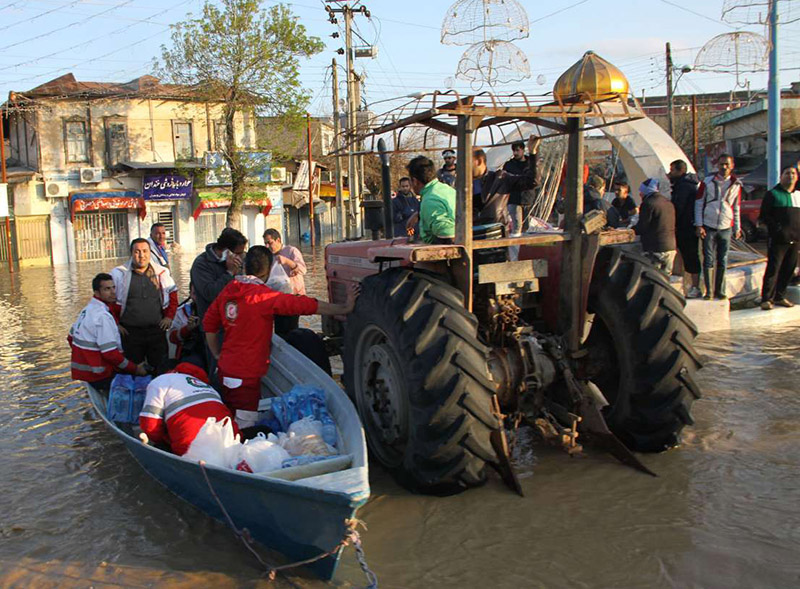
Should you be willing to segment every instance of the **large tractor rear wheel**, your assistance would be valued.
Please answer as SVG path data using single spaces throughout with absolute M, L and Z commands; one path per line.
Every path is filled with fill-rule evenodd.
M 589 302 L 589 312 L 594 314 L 594 321 L 584 345 L 587 351 L 585 375 L 598 385 L 610 404 L 605 410 L 605 417 L 611 430 L 632 450 L 647 452 L 656 452 L 677 445 L 682 427 L 693 423 L 690 412 L 691 405 L 701 394 L 693 376 L 702 365 L 693 345 L 698 330 L 684 312 L 685 300 L 669 283 L 665 276 L 653 267 L 644 256 L 618 249 L 613 249 L 601 275 L 596 275 Z
M 487 367 L 488 349 L 477 340 L 477 319 L 464 309 L 463 296 L 458 290 L 430 275 L 405 269 L 394 268 L 365 279 L 355 310 L 347 319 L 343 357 L 345 385 L 360 414 L 372 456 L 385 466 L 401 484 L 413 491 L 436 494 L 452 494 L 484 483 L 486 462 L 496 460 L 489 434 L 500 426 L 491 409 L 492 384 Z

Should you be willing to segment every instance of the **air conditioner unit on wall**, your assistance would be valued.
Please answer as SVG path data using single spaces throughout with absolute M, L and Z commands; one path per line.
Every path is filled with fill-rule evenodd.
M 69 183 L 66 181 L 45 181 L 45 195 L 49 198 L 69 197 Z
M 282 167 L 275 167 L 271 169 L 271 181 L 278 183 L 285 183 L 287 178 L 286 168 Z
M 80 179 L 81 183 L 98 183 L 102 181 L 103 177 L 103 168 L 80 168 Z

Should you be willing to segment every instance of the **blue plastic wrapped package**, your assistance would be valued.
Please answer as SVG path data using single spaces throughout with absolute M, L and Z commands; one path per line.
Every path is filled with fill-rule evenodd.
M 138 423 L 139 416 L 145 400 L 147 387 L 151 380 L 152 376 L 140 376 L 134 377 L 129 374 L 118 374 L 112 379 L 107 407 L 107 417 L 112 421 L 119 423 L 127 423 L 134 424 Z
M 152 376 L 149 375 L 145 376 L 138 376 L 134 377 L 134 389 L 132 398 L 130 419 L 129 423 L 138 423 L 139 417 L 145 401 L 147 388 L 149 384 L 152 380 Z
M 335 447 L 337 442 L 337 432 L 335 423 L 327 408 L 324 390 L 310 385 L 295 385 L 290 391 L 278 397 L 272 399 L 271 407 L 272 417 L 263 424 L 278 432 L 286 432 L 291 424 L 306 417 L 312 417 L 322 423 L 322 438 L 329 445 Z
M 130 423 L 130 416 L 132 399 L 134 392 L 134 380 L 132 375 L 128 374 L 118 374 L 112 379 L 107 407 L 107 416 L 109 420 L 122 423 Z
M 281 468 L 287 468 L 297 466 L 302 466 L 336 457 L 336 456 L 303 455 L 301 456 L 293 457 L 283 460 Z

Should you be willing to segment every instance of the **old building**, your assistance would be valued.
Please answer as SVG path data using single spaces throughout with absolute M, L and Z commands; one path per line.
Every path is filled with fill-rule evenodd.
M 178 242 L 183 250 L 193 251 L 214 240 L 224 226 L 230 191 L 219 152 L 225 132 L 221 103 L 196 101 L 191 88 L 161 83 L 150 75 L 124 83 L 82 82 L 67 74 L 26 92 L 11 92 L 4 112 L 9 170 L 9 189 L 17 254 L 21 264 L 50 263 L 57 264 L 125 256 L 130 239 L 147 234 L 150 224 L 159 220 L 167 226 L 169 242 Z M 247 113 L 236 113 L 234 134 L 237 147 L 253 151 L 254 158 L 264 162 L 262 170 L 251 181 L 241 227 L 251 241 L 260 243 L 264 227 L 283 228 L 280 184 L 272 183 L 269 155 L 256 151 L 255 118 Z

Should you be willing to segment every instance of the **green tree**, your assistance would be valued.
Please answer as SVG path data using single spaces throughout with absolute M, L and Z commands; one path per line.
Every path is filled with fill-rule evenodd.
M 319 38 L 308 36 L 305 28 L 285 5 L 279 5 L 264 9 L 262 0 L 220 0 L 212 4 L 207 0 L 200 18 L 191 18 L 172 26 L 171 47 L 162 46 L 162 58 L 156 69 L 173 83 L 191 86 L 194 100 L 203 101 L 223 101 L 223 118 L 225 122 L 225 147 L 223 155 L 231 170 L 232 196 L 227 218 L 227 226 L 239 228 L 250 159 L 236 146 L 234 118 L 237 113 L 265 114 L 293 118 L 303 112 L 309 101 L 309 95 L 299 82 L 299 60 L 320 52 L 325 47 Z

